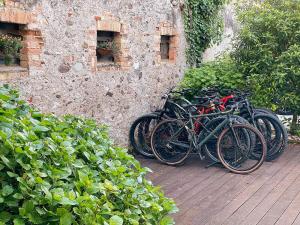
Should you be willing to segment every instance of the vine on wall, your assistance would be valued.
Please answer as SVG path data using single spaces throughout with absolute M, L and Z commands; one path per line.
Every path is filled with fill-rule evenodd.
M 224 24 L 222 14 L 221 16 L 220 11 L 223 7 L 226 1 L 227 0 L 185 0 L 184 14 L 185 22 L 185 29 L 187 41 L 188 42 L 187 57 L 188 64 L 192 66 L 199 66 L 202 61 L 203 52 L 213 43 L 219 40 L 223 31 Z

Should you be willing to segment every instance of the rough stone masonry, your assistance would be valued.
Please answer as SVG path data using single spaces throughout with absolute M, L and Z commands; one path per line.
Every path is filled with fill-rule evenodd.
M 5 0 L 0 9 L 0 22 L 21 24 L 21 33 L 23 37 L 23 47 L 20 58 L 21 62 L 19 67 L 0 67 L 0 78 L 2 83 L 10 83 L 19 88 L 24 98 L 31 100 L 33 104 L 44 112 L 52 112 L 58 115 L 67 114 L 81 115 L 95 119 L 100 123 L 110 125 L 111 135 L 118 144 L 127 145 L 128 141 L 128 133 L 131 122 L 144 113 L 150 112 L 161 104 L 160 96 L 180 80 L 186 67 L 185 52 L 185 43 L 182 13 L 178 1 L 162 0 L 25 0 Z M 121 49 L 115 64 L 99 64 L 96 57 L 97 31 L 111 31 L 117 34 L 116 42 Z M 162 60 L 160 56 L 160 47 L 161 35 L 170 35 L 169 60 Z

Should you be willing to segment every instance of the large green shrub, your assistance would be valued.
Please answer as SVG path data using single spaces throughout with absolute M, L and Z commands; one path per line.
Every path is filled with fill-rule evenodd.
M 114 147 L 108 136 L 106 127 L 98 126 L 91 120 L 70 116 L 60 118 L 50 115 L 45 115 L 33 109 L 19 99 L 18 93 L 5 86 L 0 88 L 0 224 L 12 224 L 16 225 L 33 224 L 55 224 L 68 225 L 73 224 L 92 225 L 96 224 L 113 225 L 131 224 L 160 225 L 174 224 L 168 216 L 169 213 L 174 212 L 176 208 L 173 201 L 164 197 L 160 190 L 144 178 L 149 169 L 142 168 L 136 160 L 123 149 Z
M 226 57 L 227 58 L 220 59 L 216 61 L 205 63 L 201 67 L 197 68 L 193 68 L 186 71 L 183 81 L 181 83 L 181 87 L 186 88 L 190 88 L 198 90 L 209 87 L 216 86 L 223 88 L 240 88 L 244 87 L 245 82 L 242 74 L 238 71 L 236 66 L 233 61 Z
M 294 122 L 300 112 L 300 53 L 300 4 L 299 0 L 267 0 L 263 1 L 257 0 L 247 1 L 241 3 L 239 9 L 239 19 L 242 25 L 235 44 L 234 50 L 232 55 L 241 72 L 248 77 L 256 95 L 255 104 L 263 106 L 269 106 L 274 109 L 279 108 L 290 110 L 294 113 Z

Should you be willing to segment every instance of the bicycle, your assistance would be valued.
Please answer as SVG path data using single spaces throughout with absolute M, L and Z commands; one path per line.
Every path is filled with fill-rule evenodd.
M 183 163 L 192 152 L 199 154 L 201 159 L 205 158 L 202 148 L 218 131 L 223 130 L 217 140 L 217 153 L 220 161 L 224 167 L 237 174 L 245 174 L 253 172 L 261 166 L 265 160 L 267 149 L 265 141 L 263 136 L 257 129 L 250 125 L 237 123 L 232 114 L 238 107 L 236 106 L 226 112 L 221 112 L 202 115 L 193 115 L 189 112 L 188 118 L 165 120 L 159 123 L 154 129 L 151 136 L 151 144 L 152 150 L 157 159 L 163 163 L 170 165 L 179 165 Z M 194 120 L 203 116 L 208 117 L 225 116 L 225 119 L 214 129 L 207 136 L 202 136 L 203 131 L 199 134 L 196 133 L 194 127 Z M 253 158 L 251 154 L 260 152 L 259 158 Z M 255 141 L 253 142 L 253 137 Z
M 224 111 L 226 107 L 231 104 L 239 103 L 240 106 L 238 115 L 247 120 L 251 124 L 258 129 L 264 135 L 267 145 L 268 150 L 266 160 L 269 161 L 275 160 L 277 158 L 282 154 L 287 147 L 288 139 L 287 131 L 275 113 L 267 109 L 261 108 L 254 108 L 250 103 L 247 98 L 251 94 L 246 93 L 236 90 L 229 90 L 224 89 L 223 92 L 227 92 L 226 96 L 221 98 L 218 107 L 219 111 Z M 215 148 L 206 148 L 207 155 L 214 161 L 219 162 L 218 157 L 215 151 Z M 218 123 L 221 118 L 217 118 L 219 119 L 214 122 Z M 213 123 L 210 124 L 213 126 Z
M 190 105 L 192 103 L 183 97 L 190 89 L 186 89 L 181 91 L 174 91 L 172 87 L 167 93 L 162 96 L 163 103 L 159 110 L 142 116 L 136 119 L 132 124 L 130 128 L 129 134 L 129 138 L 130 144 L 133 147 L 134 151 L 144 156 L 144 157 L 151 158 L 155 157 L 151 149 L 150 142 L 150 137 L 153 129 L 162 119 L 171 118 L 176 118 L 176 115 L 184 115 L 186 112 L 184 108 L 176 102 L 180 102 L 182 104 Z M 173 98 L 174 93 L 176 96 L 176 98 Z

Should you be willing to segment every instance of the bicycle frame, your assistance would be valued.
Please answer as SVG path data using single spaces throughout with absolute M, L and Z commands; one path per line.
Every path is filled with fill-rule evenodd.
M 177 131 L 173 136 L 177 136 L 182 130 L 184 128 L 188 131 L 189 135 L 189 138 L 191 138 L 193 149 L 197 150 L 197 152 L 202 160 L 204 157 L 201 151 L 203 145 L 210 139 L 219 131 L 223 129 L 226 125 L 230 125 L 232 124 L 232 120 L 230 117 L 231 113 L 235 110 L 229 110 L 231 111 L 214 113 L 202 115 L 194 115 L 194 116 L 190 114 L 189 117 L 188 121 L 184 121 L 181 119 L 177 119 L 180 121 L 184 123 L 182 128 Z M 225 115 L 227 116 L 224 121 L 223 121 L 212 131 L 211 131 L 209 135 L 199 142 L 202 133 L 198 134 L 195 133 L 194 126 L 194 119 L 196 119 L 202 117 L 221 116 L 221 115 Z M 192 127 L 189 127 L 189 123 L 190 125 Z M 205 126 L 203 126 L 204 128 L 205 130 Z
M 199 142 L 198 142 L 201 137 L 201 134 L 197 135 L 197 138 L 196 143 L 194 143 L 195 148 L 198 150 L 198 153 L 201 153 L 201 149 L 203 145 L 215 135 L 218 131 L 222 130 L 225 126 L 229 124 L 230 126 L 232 123 L 232 122 L 229 116 L 229 114 L 226 119 L 221 123 L 212 131 L 211 131 L 209 135 L 204 138 L 204 139 Z

